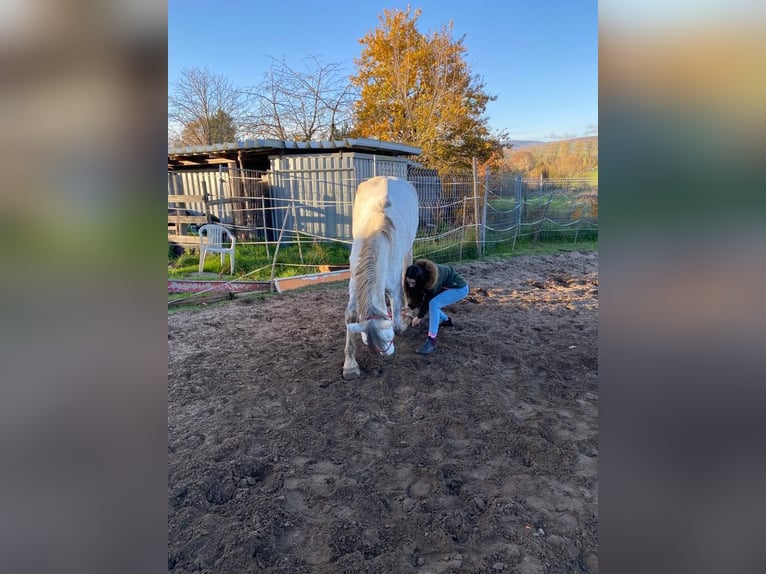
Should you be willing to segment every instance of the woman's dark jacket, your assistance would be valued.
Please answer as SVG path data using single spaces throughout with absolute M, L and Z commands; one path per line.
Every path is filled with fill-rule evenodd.
M 467 285 L 466 281 L 450 266 L 438 264 L 426 259 L 419 259 L 413 263 L 423 268 L 426 272 L 427 277 L 423 286 L 422 293 L 417 287 L 411 290 L 405 281 L 405 289 L 407 296 L 407 305 L 411 308 L 419 307 L 417 317 L 422 318 L 428 313 L 429 304 L 432 299 L 444 290 L 451 289 L 461 288 Z

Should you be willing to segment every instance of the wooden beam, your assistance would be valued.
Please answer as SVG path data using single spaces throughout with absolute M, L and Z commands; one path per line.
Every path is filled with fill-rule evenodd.
M 350 279 L 350 270 L 342 270 L 340 271 L 334 271 L 327 273 L 322 273 L 298 276 L 291 277 L 275 280 L 276 290 L 281 293 L 282 291 L 300 288 L 323 283 L 346 280 Z
M 207 223 L 207 216 L 178 216 L 168 215 L 168 223 L 192 223 L 203 224 Z
M 244 281 L 196 280 L 176 280 L 168 279 L 168 293 L 224 292 L 234 293 L 272 291 L 272 281 Z M 332 272 L 297 276 L 281 279 L 277 279 L 273 282 L 277 293 L 323 283 L 341 281 L 350 279 L 350 270 L 341 270 Z
M 217 164 L 226 163 L 232 160 L 225 158 L 214 158 L 210 157 L 200 156 L 199 159 L 183 158 L 185 159 L 177 159 L 173 158 L 173 161 L 177 162 L 177 165 L 190 166 L 203 166 L 209 164 Z
M 184 246 L 190 246 L 199 247 L 200 241 L 198 236 L 178 235 L 168 233 L 168 242 Z
M 271 281 L 223 281 L 201 280 L 172 280 L 168 279 L 168 293 L 194 293 L 206 291 L 217 292 L 228 292 L 235 293 L 248 292 L 271 291 L 272 287 Z
M 168 202 L 185 203 L 200 203 L 205 201 L 205 195 L 178 195 L 168 194 Z

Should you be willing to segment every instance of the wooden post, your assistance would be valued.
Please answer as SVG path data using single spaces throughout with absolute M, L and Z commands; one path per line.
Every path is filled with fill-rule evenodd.
M 207 182 L 204 180 L 200 180 L 204 207 L 204 214 L 206 218 L 207 223 L 212 223 L 212 219 L 210 211 L 209 203 L 210 197 L 208 193 L 207 186 Z
M 268 235 L 269 233 L 267 222 L 267 213 L 265 205 L 266 197 L 269 192 L 269 185 L 268 178 L 264 179 L 262 178 L 256 187 L 260 201 L 263 226 L 263 240 L 264 240 L 267 258 L 270 258 L 269 239 Z M 269 217 L 271 213 L 271 208 L 268 213 Z
M 516 216 L 516 229 L 514 235 L 511 251 L 515 248 L 516 241 L 519 235 L 522 221 L 523 200 L 522 193 L 522 178 L 519 174 L 516 179 L 516 203 L 515 207 L 517 211 Z
M 479 220 L 478 197 L 478 183 L 477 162 L 476 158 L 472 158 L 473 197 L 474 201 L 474 214 L 475 232 L 477 252 L 477 257 L 481 257 L 482 253 L 479 230 Z
M 301 264 L 304 264 L 304 262 L 300 237 L 300 230 L 295 202 L 296 190 L 297 186 L 292 185 L 292 181 L 290 186 L 291 192 L 291 206 L 292 210 L 293 226 L 295 237 L 297 243 Z M 303 186 L 303 180 L 301 180 L 301 189 Z
M 229 172 L 230 178 L 233 171 L 237 174 L 238 184 L 236 187 L 238 196 L 243 199 L 239 202 L 232 202 L 233 219 L 236 225 L 239 225 L 242 230 L 242 236 L 250 240 L 250 230 L 245 230 L 250 213 L 246 211 L 250 202 L 244 198 L 250 195 L 247 191 L 249 184 L 245 178 L 245 174 L 242 151 L 239 151 L 237 157 L 237 164 L 233 165 Z
M 466 215 L 467 206 L 466 201 L 467 198 L 463 197 L 463 207 L 462 211 L 463 215 L 463 219 L 461 228 L 462 232 L 462 238 L 461 236 L 459 255 L 459 260 L 462 261 L 463 245 L 465 242 Z
M 489 191 L 489 179 L 490 175 L 489 170 L 489 166 L 485 166 L 485 181 L 483 197 L 483 206 L 480 231 L 482 253 L 485 249 L 487 218 L 488 195 Z

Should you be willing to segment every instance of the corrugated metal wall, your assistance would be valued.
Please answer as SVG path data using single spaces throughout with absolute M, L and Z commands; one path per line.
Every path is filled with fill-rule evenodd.
M 357 185 L 363 181 L 370 178 L 383 175 L 399 177 L 407 180 L 407 172 L 408 160 L 402 158 L 398 158 L 358 153 L 353 153 L 354 165 L 357 177 Z
M 271 156 L 271 196 L 275 210 L 274 226 L 280 229 L 284 226 L 284 237 L 292 237 L 295 230 L 316 236 L 351 241 L 351 219 L 354 194 L 359 183 L 376 175 L 391 175 L 406 179 L 408 161 L 404 159 L 353 152 L 346 153 L 285 156 Z
M 201 171 L 177 171 L 168 173 L 168 195 L 203 195 L 207 193 L 210 200 L 221 199 L 221 190 L 220 179 L 218 170 L 212 171 L 208 170 Z M 200 202 L 177 204 L 180 208 L 205 214 L 206 210 L 205 204 Z M 224 220 L 219 206 L 210 206 L 211 214 Z
M 419 220 L 422 225 L 431 226 L 436 224 L 434 215 L 437 213 L 437 208 L 441 205 L 442 195 L 441 181 L 437 169 L 419 168 L 410 165 L 408 169 L 408 181 L 413 184 L 418 195 L 419 207 Z
M 296 231 L 328 239 L 351 240 L 351 221 L 354 195 L 359 183 L 377 175 L 389 175 L 408 179 L 408 159 L 355 152 L 339 152 L 319 154 L 271 156 L 268 177 L 268 206 L 271 210 L 267 219 L 263 217 L 252 232 L 262 235 L 268 232 L 270 242 L 277 240 L 283 230 L 283 240 L 293 240 Z M 209 199 L 208 212 L 230 227 L 234 227 L 241 233 L 247 222 L 236 210 L 247 211 L 249 204 L 238 205 L 234 200 L 244 201 L 254 194 L 242 193 L 243 186 L 252 179 L 261 177 L 234 169 L 209 169 L 203 170 L 168 172 L 168 195 L 202 195 L 207 193 Z M 202 203 L 190 203 L 179 207 L 205 214 L 206 206 Z M 263 197 L 262 191 L 256 196 Z

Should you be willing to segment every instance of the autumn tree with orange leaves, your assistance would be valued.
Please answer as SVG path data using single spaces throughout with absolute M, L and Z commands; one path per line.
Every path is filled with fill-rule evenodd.
M 427 166 L 446 170 L 469 169 L 473 158 L 484 164 L 502 156 L 502 141 L 507 134 L 492 134 L 485 113 L 487 103 L 497 98 L 485 93 L 483 79 L 473 74 L 464 58 L 466 50 L 462 39 L 452 40 L 452 23 L 438 31 L 423 34 L 415 27 L 422 10 L 411 11 L 409 7 L 405 10 L 384 10 L 378 27 L 366 34 L 360 41 L 363 47 L 361 56 L 355 60 L 357 73 L 350 79 L 361 95 L 355 107 L 354 135 L 408 144 L 423 149 L 419 160 Z

